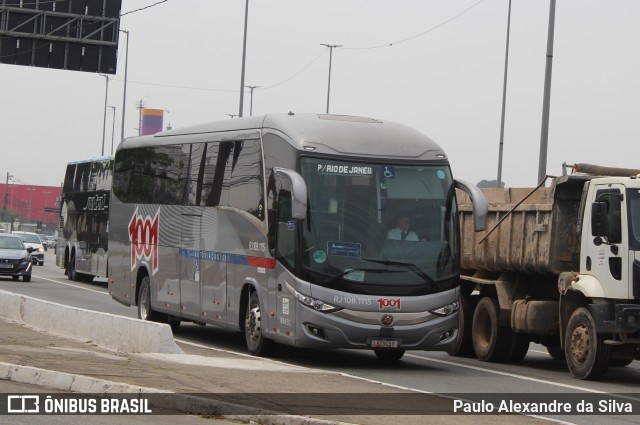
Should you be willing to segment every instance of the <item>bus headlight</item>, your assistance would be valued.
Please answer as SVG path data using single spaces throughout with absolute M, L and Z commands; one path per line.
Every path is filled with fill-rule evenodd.
M 458 311 L 459 307 L 459 302 L 454 302 L 433 310 L 429 310 L 429 312 L 435 315 L 443 317 L 448 316 Z
M 308 307 L 313 309 L 324 313 L 328 313 L 340 310 L 342 308 L 331 305 L 325 302 L 306 295 L 304 295 L 295 290 L 289 283 L 286 283 L 287 288 L 292 292 L 297 300 L 302 304 Z

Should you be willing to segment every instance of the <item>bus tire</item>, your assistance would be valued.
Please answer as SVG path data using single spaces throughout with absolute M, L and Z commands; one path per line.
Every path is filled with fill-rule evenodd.
M 273 346 L 273 341 L 266 339 L 262 332 L 262 312 L 257 291 L 252 291 L 250 295 L 247 309 L 245 315 L 244 332 L 247 351 L 251 354 L 257 356 L 266 356 L 271 353 Z
M 391 363 L 399 361 L 403 356 L 405 354 L 405 350 L 387 350 L 377 349 L 373 351 L 380 362 L 381 361 L 387 363 Z
M 473 316 L 472 333 L 473 348 L 477 358 L 482 361 L 490 362 L 503 361 L 507 356 L 506 350 L 510 347 L 511 340 L 506 333 L 507 329 L 498 325 L 499 312 L 500 312 L 498 301 L 491 297 L 483 297 L 478 303 Z
M 141 281 L 138 294 L 138 318 L 142 320 L 158 322 L 161 321 L 161 315 L 153 310 L 151 306 L 150 280 L 148 276 L 144 276 Z
M 458 333 L 455 342 L 447 349 L 447 353 L 452 356 L 465 357 L 473 355 L 472 326 L 472 322 L 474 311 L 477 301 L 477 297 L 462 295 L 460 301 L 460 308 L 458 312 L 459 316 L 459 324 Z
M 611 361 L 611 347 L 605 344 L 603 335 L 597 333 L 594 319 L 588 309 L 581 307 L 574 311 L 569 320 L 565 334 L 565 356 L 567 361 L 567 365 L 572 375 L 578 379 L 591 380 L 600 378 L 607 370 Z
M 67 266 L 67 274 L 68 280 L 74 281 L 76 280 L 78 276 L 75 267 L 75 253 L 72 253 L 69 259 Z

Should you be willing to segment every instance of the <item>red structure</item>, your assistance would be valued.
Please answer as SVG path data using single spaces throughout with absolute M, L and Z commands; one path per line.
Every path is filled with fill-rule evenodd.
M 44 225 L 55 225 L 57 222 L 61 187 L 57 186 L 41 186 L 14 184 L 0 184 L 0 208 L 6 208 L 5 217 L 17 215 L 16 220 L 33 223 L 40 222 Z

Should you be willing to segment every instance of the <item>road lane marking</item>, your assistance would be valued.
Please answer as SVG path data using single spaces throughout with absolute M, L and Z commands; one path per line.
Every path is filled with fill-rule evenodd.
M 101 291 L 93 289 L 88 288 L 81 286 L 56 280 L 34 275 L 34 276 L 46 281 L 53 282 L 58 284 L 72 287 L 78 289 L 82 289 L 88 291 L 97 293 L 105 295 L 109 295 L 108 291 Z
M 462 364 L 454 362 L 409 354 L 404 355 L 406 356 L 417 359 L 429 361 L 478 371 L 509 377 L 514 379 L 518 379 L 533 382 L 574 390 L 597 394 L 609 394 L 609 391 L 602 391 L 574 385 L 559 383 L 547 380 L 520 375 L 512 373 L 489 369 L 481 367 Z M 640 401 L 640 398 L 628 397 L 629 396 L 616 395 L 616 397 L 624 398 L 636 401 Z

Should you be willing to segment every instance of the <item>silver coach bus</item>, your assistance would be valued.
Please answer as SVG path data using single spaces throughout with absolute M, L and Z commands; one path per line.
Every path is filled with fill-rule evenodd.
M 140 319 L 168 322 L 175 331 L 183 320 L 243 332 L 249 353 L 266 356 L 274 341 L 298 347 L 373 349 L 380 360 L 398 360 L 406 350 L 445 350 L 455 341 L 458 324 L 460 247 L 455 188 L 463 188 L 475 201 L 478 229 L 482 228 L 487 202 L 475 186 L 453 180 L 446 155 L 438 145 L 417 131 L 398 124 L 361 117 L 291 113 L 229 120 L 128 139 L 118 147 L 115 157 L 110 217 L 109 262 L 109 291 L 114 299 L 126 305 L 137 305 Z M 396 222 L 410 220 L 409 237 L 397 236 Z
M 84 160 L 74 161 L 67 164 L 61 196 L 58 236 L 56 247 L 56 264 L 64 270 L 69 280 L 90 281 L 95 277 L 107 277 L 107 269 L 109 208 L 112 177 L 113 156 L 102 156 Z

